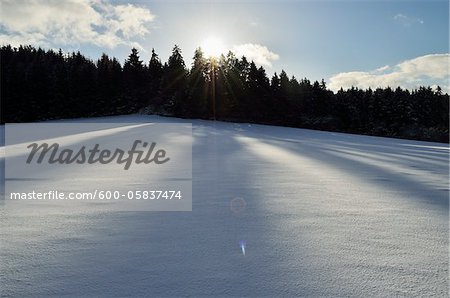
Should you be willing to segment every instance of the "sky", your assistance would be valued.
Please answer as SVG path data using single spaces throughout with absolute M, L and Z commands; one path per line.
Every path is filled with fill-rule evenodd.
M 29 44 L 46 48 L 61 49 L 66 52 L 78 50 L 95 61 L 104 52 L 119 59 L 123 63 L 133 47 L 138 48 L 142 59 L 147 63 L 153 47 L 164 63 L 176 43 L 181 47 L 186 63 L 189 67 L 195 49 L 199 46 L 210 48 L 215 52 L 232 50 L 239 56 L 243 55 L 265 68 L 269 76 L 284 69 L 288 75 L 313 80 L 324 79 L 332 90 L 354 86 L 362 88 L 391 86 L 412 89 L 422 85 L 441 86 L 446 92 L 450 92 L 449 75 L 449 0 L 377 0 L 345 1 L 341 0 L 253 1 L 245 0 L 223 1 L 213 0 L 191 1 L 159 0 L 155 1 L 55 0 L 40 1 L 0 0 L 0 44 Z

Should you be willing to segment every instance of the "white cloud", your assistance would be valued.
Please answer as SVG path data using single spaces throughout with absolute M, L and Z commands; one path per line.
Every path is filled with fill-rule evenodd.
M 87 43 L 99 46 L 112 48 L 121 44 L 130 44 L 132 38 L 144 36 L 149 33 L 148 25 L 155 17 L 148 9 L 132 5 L 114 5 L 102 0 L 66 0 L 62 1 L 54 0 L 3 0 L 1 4 L 0 33 L 0 44 L 29 44 L 50 47 L 70 46 Z
M 399 22 L 400 23 L 404 26 L 406 27 L 410 27 L 415 24 L 424 24 L 424 22 L 422 19 L 418 18 L 411 17 L 404 14 L 398 13 L 400 14 L 397 14 L 393 17 L 395 21 Z
M 117 20 L 112 20 L 116 26 L 115 29 L 118 30 L 122 30 L 125 37 L 132 37 L 136 35 L 144 36 L 149 33 L 149 32 L 146 26 L 144 26 L 145 23 L 153 20 L 154 16 L 150 12 L 150 11 L 144 8 L 136 7 L 130 4 L 125 5 L 119 5 L 113 8 L 116 16 L 117 16 Z
M 388 65 L 384 65 L 386 66 L 383 66 L 379 68 L 378 68 L 374 71 L 379 72 L 383 72 L 389 69 L 391 67 Z
M 341 87 L 345 89 L 353 87 L 352 86 L 365 89 L 370 87 L 373 88 L 390 86 L 394 88 L 398 86 L 409 89 L 414 89 L 424 85 L 428 86 L 439 85 L 446 92 L 450 92 L 448 88 L 449 79 L 449 70 L 450 54 L 431 54 L 404 61 L 394 66 L 384 66 L 372 71 L 361 71 L 345 72 L 334 75 L 329 80 L 329 87 L 333 90 L 339 90 Z
M 272 62 L 279 59 L 279 55 L 271 51 L 265 46 L 257 44 L 249 43 L 245 43 L 247 44 L 237 45 L 233 46 L 232 50 L 238 57 L 245 56 L 249 60 L 253 60 L 257 64 L 270 67 L 272 66 Z
M 415 58 L 415 59 L 405 61 L 397 65 L 400 72 L 409 75 L 416 77 L 423 75 L 432 78 L 441 79 L 448 78 L 449 62 L 450 54 L 433 54 L 431 55 L 427 55 Z

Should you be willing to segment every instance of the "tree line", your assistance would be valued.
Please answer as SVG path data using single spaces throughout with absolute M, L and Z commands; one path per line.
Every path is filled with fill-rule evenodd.
M 442 92 L 442 88 L 421 87 L 415 90 L 406 90 L 399 87 L 395 88 L 360 89 L 355 87 L 335 92 L 328 89 L 324 80 L 312 82 L 306 78 L 300 79 L 290 76 L 283 70 L 268 77 L 264 68 L 243 57 L 237 57 L 231 52 L 216 58 L 207 58 L 199 47 L 195 52 L 192 65 L 187 68 L 180 47 L 175 46 L 167 62 L 163 63 L 154 49 L 148 64 L 141 60 L 137 49 L 133 49 L 123 65 L 115 58 L 104 54 L 95 62 L 87 58 L 79 52 L 66 54 L 61 51 L 46 50 L 29 46 L 13 47 L 9 45 L 0 47 L 1 83 L 1 123 L 38 121 L 52 119 L 101 116 L 145 112 L 189 118 L 215 119 L 228 121 L 247 122 L 396 137 L 445 142 L 449 142 L 449 95 Z

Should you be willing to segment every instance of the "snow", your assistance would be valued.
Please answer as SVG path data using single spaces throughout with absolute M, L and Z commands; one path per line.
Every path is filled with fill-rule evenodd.
M 193 123 L 193 204 L 191 212 L 119 212 L 99 206 L 81 204 L 75 208 L 66 208 L 56 205 L 45 208 L 10 208 L 0 205 L 0 292 L 2 296 L 27 297 L 51 296 L 96 297 L 151 296 L 309 296 L 347 297 L 376 296 L 448 296 L 448 239 L 449 149 L 447 144 L 431 143 L 269 126 L 180 119 L 154 116 L 131 115 L 69 121 L 76 123 L 88 122 L 107 123 L 153 122 L 158 123 Z M 84 181 L 86 187 L 96 185 L 95 179 Z M 132 185 L 136 177 L 130 176 L 123 184 Z M 118 184 L 112 178 L 101 183 Z

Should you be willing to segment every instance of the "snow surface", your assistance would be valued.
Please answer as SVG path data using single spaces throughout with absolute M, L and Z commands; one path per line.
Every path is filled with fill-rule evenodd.
M 117 212 L 82 204 L 76 208 L 31 208 L 17 210 L 0 205 L 0 291 L 2 297 L 72 296 L 77 297 L 172 296 L 327 296 L 331 297 L 400 296 L 448 296 L 448 241 L 449 149 L 446 144 L 432 143 L 267 126 L 133 115 L 129 116 L 98 118 L 96 122 L 124 122 L 193 123 L 193 212 Z M 134 177 L 130 177 L 124 184 L 132 184 Z M 93 122 L 89 119 L 69 122 Z M 118 183 L 111 178 L 111 187 Z

